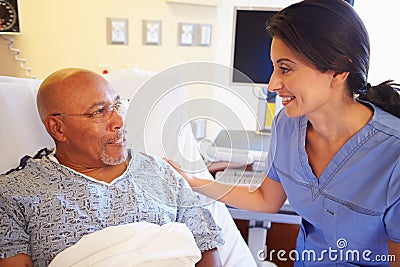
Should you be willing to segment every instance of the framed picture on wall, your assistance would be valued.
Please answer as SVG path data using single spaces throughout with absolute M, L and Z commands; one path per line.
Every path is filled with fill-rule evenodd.
M 212 25 L 210 24 L 199 24 L 198 27 L 198 45 L 201 46 L 211 46 L 212 27 Z
M 195 35 L 196 31 L 196 25 L 191 23 L 179 23 L 178 26 L 178 44 L 181 46 L 191 46 L 195 45 L 196 37 Z
M 161 21 L 149 20 L 143 20 L 143 45 L 161 45 Z
M 128 19 L 126 18 L 107 18 L 107 43 L 110 44 L 114 44 L 127 45 L 128 43 Z

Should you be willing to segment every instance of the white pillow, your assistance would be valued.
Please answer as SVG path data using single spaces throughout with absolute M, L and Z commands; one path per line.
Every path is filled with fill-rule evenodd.
M 0 158 L 0 173 L 4 173 L 9 170 L 15 168 L 19 165 L 19 161 L 23 156 L 28 155 L 32 156 L 40 149 L 46 147 L 54 147 L 54 143 L 51 138 L 47 133 L 40 119 L 36 106 L 36 99 L 37 89 L 42 80 L 37 80 L 25 78 L 19 78 L 0 76 L 0 105 L 2 108 L 2 112 L 0 112 L 0 119 L 2 126 L 0 130 L 1 145 Z

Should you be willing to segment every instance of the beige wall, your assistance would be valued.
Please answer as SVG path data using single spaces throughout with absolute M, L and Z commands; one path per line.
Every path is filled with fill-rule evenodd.
M 21 0 L 23 34 L 15 37 L 15 47 L 21 49 L 21 56 L 27 59 L 26 65 L 32 68 L 32 73 L 41 79 L 54 70 L 65 66 L 79 66 L 97 70 L 98 64 L 111 64 L 113 72 L 127 65 L 136 65 L 141 69 L 159 71 L 183 62 L 196 61 L 210 61 L 229 66 L 231 57 L 233 10 L 233 6 L 260 6 L 283 7 L 299 0 L 220 0 L 218 7 L 168 3 L 164 0 L 116 0 L 112 1 L 98 0 Z M 368 29 L 371 40 L 371 64 L 369 81 L 374 85 L 387 79 L 394 79 L 400 81 L 399 69 L 400 53 L 398 53 L 398 37 L 395 33 L 397 29 L 397 0 L 386 0 L 384 6 L 373 0 L 355 0 L 355 7 Z M 213 25 L 212 47 L 177 47 L 177 22 L 209 23 Z M 125 17 L 129 19 L 129 45 L 125 46 L 106 45 L 106 17 Z M 156 19 L 162 21 L 162 46 L 142 46 L 142 19 Z M 0 75 L 24 77 L 26 73 L 19 68 L 19 63 L 15 62 L 13 54 L 9 52 L 6 41 L 0 39 Z M 252 89 L 244 86 L 232 86 L 233 90 L 247 101 L 255 111 L 258 106 L 258 100 L 254 98 Z M 242 122 L 246 129 L 255 129 L 255 119 L 245 111 L 237 110 L 246 119 Z M 230 103 L 228 99 L 220 96 L 217 90 L 206 93 L 215 99 Z M 209 126 L 208 136 L 214 136 L 218 131 Z M 237 105 L 231 104 L 236 109 Z
M 21 49 L 21 57 L 26 58 L 26 65 L 32 68 L 32 74 L 38 78 L 42 78 L 59 68 L 73 66 L 85 67 L 97 71 L 99 64 L 111 64 L 111 72 L 127 66 L 136 66 L 142 69 L 158 71 L 183 62 L 192 61 L 214 61 L 214 45 L 210 47 L 177 47 L 178 22 L 204 23 L 212 24 L 214 32 L 217 11 L 217 7 L 168 3 L 164 0 L 115 0 L 111 1 L 99 0 L 20 0 L 22 33 L 18 36 L 13 36 L 15 40 L 14 47 Z M 106 17 L 121 17 L 129 19 L 129 45 L 107 45 L 106 36 Z M 26 72 L 19 68 L 19 63 L 14 60 L 14 54 L 9 51 L 7 41 L 0 39 L 0 75 L 24 77 Z M 142 46 L 142 19 L 162 20 L 162 46 Z M 214 43 L 214 33 L 212 40 Z

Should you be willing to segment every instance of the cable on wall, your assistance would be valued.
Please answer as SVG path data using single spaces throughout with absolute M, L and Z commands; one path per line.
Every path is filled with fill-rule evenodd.
M 15 60 L 18 62 L 20 62 L 20 68 L 24 70 L 27 77 L 35 79 L 36 77 L 30 74 L 31 72 L 31 68 L 25 66 L 26 60 L 25 58 L 20 58 L 19 56 L 21 52 L 20 50 L 13 47 L 14 41 L 14 39 L 12 38 L 5 37 L 4 35 L 0 35 L 1 38 L 9 42 L 8 49 L 15 54 Z

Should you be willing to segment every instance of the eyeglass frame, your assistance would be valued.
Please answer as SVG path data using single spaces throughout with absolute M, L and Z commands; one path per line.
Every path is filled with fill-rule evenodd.
M 112 114 L 114 110 L 116 111 L 121 115 L 122 115 L 127 111 L 123 112 L 121 111 L 121 107 L 126 108 L 130 105 L 129 104 L 130 99 L 124 98 L 117 98 L 117 100 L 114 104 L 110 105 L 100 105 L 98 106 L 102 108 L 97 108 L 97 110 L 93 112 L 87 113 L 78 114 L 64 113 L 53 113 L 48 115 L 53 116 L 69 116 L 86 117 L 90 119 L 97 119 L 100 121 L 105 121 L 110 119 Z M 99 114 L 100 115 L 102 114 L 98 111 L 103 108 L 107 111 L 100 117 L 95 117 Z

